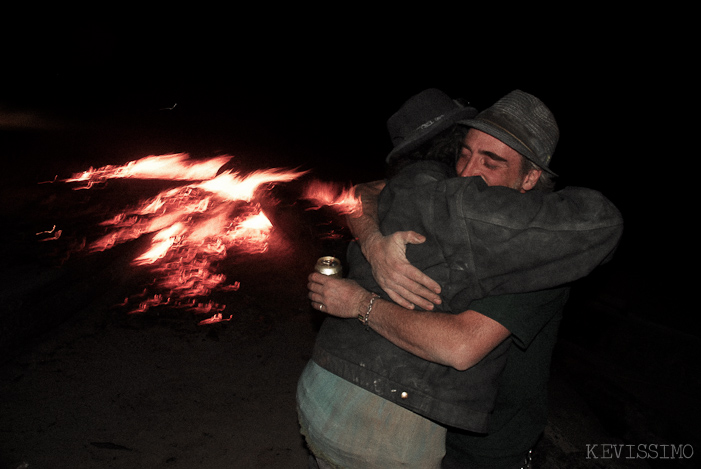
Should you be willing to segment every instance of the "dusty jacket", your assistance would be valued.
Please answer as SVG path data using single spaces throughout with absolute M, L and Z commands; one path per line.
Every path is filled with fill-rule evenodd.
M 612 256 L 622 233 L 622 217 L 614 205 L 598 192 L 581 188 L 568 188 L 552 193 L 529 192 L 525 194 L 503 187 L 489 187 L 479 178 L 455 178 L 450 168 L 434 162 L 423 162 L 412 165 L 390 181 L 381 194 L 378 206 L 381 231 L 386 234 L 402 230 L 414 230 L 427 236 L 424 244 L 407 246 L 407 259 L 442 285 L 443 311 L 457 313 L 467 309 L 471 301 L 489 295 L 535 291 L 565 284 L 585 276 Z M 356 319 L 326 318 L 318 336 L 313 358 L 319 365 L 356 384 L 413 411 L 444 424 L 479 432 L 485 431 L 489 413 L 492 409 L 499 375 L 503 367 L 509 340 L 496 348 L 477 365 L 465 371 L 425 361 L 395 346 L 373 331 L 366 331 Z M 372 277 L 371 268 L 354 242 L 348 249 L 349 276 L 368 289 L 384 295 Z

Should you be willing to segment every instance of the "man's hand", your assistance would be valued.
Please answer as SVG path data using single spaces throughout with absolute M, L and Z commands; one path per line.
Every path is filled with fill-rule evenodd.
M 408 309 L 413 309 L 417 306 L 426 310 L 432 310 L 435 303 L 440 305 L 440 286 L 434 281 L 409 263 L 406 257 L 406 244 L 419 244 L 425 242 L 425 237 L 413 231 L 400 232 L 384 237 L 379 230 L 379 221 L 377 213 L 377 200 L 381 191 L 386 186 L 383 180 L 356 186 L 356 194 L 361 198 L 363 210 L 360 216 L 347 217 L 348 223 L 352 232 L 357 239 L 363 253 L 372 266 L 373 275 L 380 286 L 398 305 Z
M 382 289 L 399 305 L 408 309 L 413 309 L 417 306 L 425 310 L 432 310 L 435 304 L 440 304 L 440 285 L 408 262 L 406 255 L 406 244 L 422 244 L 426 237 L 413 231 L 406 231 L 396 232 L 388 236 L 383 236 L 379 231 L 367 237 L 361 247 L 364 254 L 371 264 L 374 277 Z
M 344 318 L 354 318 L 363 312 L 369 303 L 372 294 L 363 288 L 354 281 L 347 279 L 338 279 L 320 274 L 315 272 L 309 275 L 308 280 L 308 296 L 312 303 L 313 308 L 331 315 Z

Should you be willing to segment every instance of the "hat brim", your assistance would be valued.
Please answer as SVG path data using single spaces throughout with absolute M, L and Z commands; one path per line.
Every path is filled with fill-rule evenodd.
M 440 120 L 423 131 L 417 134 L 412 138 L 396 145 L 386 158 L 386 164 L 397 158 L 413 151 L 429 140 L 450 127 L 465 119 L 470 119 L 476 116 L 478 112 L 475 108 L 469 107 L 463 107 L 445 116 Z
M 539 168 L 554 176 L 558 175 L 550 169 L 538 163 L 532 155 L 532 151 L 510 133 L 489 121 L 481 119 L 468 118 L 468 119 L 459 121 L 458 124 L 479 130 L 499 140 L 514 150 L 533 163 Z

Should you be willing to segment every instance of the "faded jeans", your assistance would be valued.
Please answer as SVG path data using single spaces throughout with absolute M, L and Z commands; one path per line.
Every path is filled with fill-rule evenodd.
M 377 468 L 400 467 L 425 469 L 439 468 L 445 452 L 445 428 L 406 409 L 371 393 L 329 372 L 310 361 L 307 365 L 298 383 L 297 398 L 301 430 L 311 451 L 320 462 L 322 468 L 326 462 L 330 467 L 349 468 Z

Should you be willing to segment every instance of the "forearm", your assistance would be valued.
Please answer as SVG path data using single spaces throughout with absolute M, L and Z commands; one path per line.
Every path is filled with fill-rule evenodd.
M 360 216 L 354 215 L 347 216 L 347 222 L 352 234 L 357 240 L 366 255 L 365 248 L 372 237 L 381 235 L 379 227 L 379 220 L 377 206 L 377 201 L 380 193 L 385 185 L 385 181 L 377 181 L 369 183 L 360 184 L 355 187 L 356 196 L 360 198 L 362 207 L 362 213 Z
M 453 265 L 470 264 L 481 289 L 468 296 L 473 298 L 491 295 L 542 290 L 580 279 L 611 257 L 621 237 L 623 226 L 622 216 L 617 208 L 599 192 L 582 188 L 571 187 L 552 193 L 531 192 L 524 194 L 502 187 L 486 187 L 479 178 L 459 178 L 446 181 L 446 193 L 431 206 L 431 221 L 435 224 L 442 222 L 442 229 L 433 232 L 444 253 L 450 253 L 449 262 Z M 411 195 L 422 201 L 422 193 L 415 193 Z
M 458 314 L 409 310 L 384 300 L 375 300 L 368 323 L 371 328 L 397 346 L 426 360 L 462 370 L 469 368 L 477 363 L 494 348 L 510 335 L 509 331 L 498 323 L 472 310 L 468 310 Z
M 354 281 L 346 279 L 337 279 L 314 272 L 309 277 L 309 297 L 314 308 L 334 316 L 355 319 L 359 317 L 366 319 L 368 326 L 397 346 L 426 360 L 463 370 L 473 366 L 510 335 L 509 330 L 497 322 L 473 310 L 469 310 L 456 314 L 410 310 L 391 302 L 380 299 L 371 300 L 373 294 L 360 286 Z M 368 314 L 369 305 L 373 306 Z

